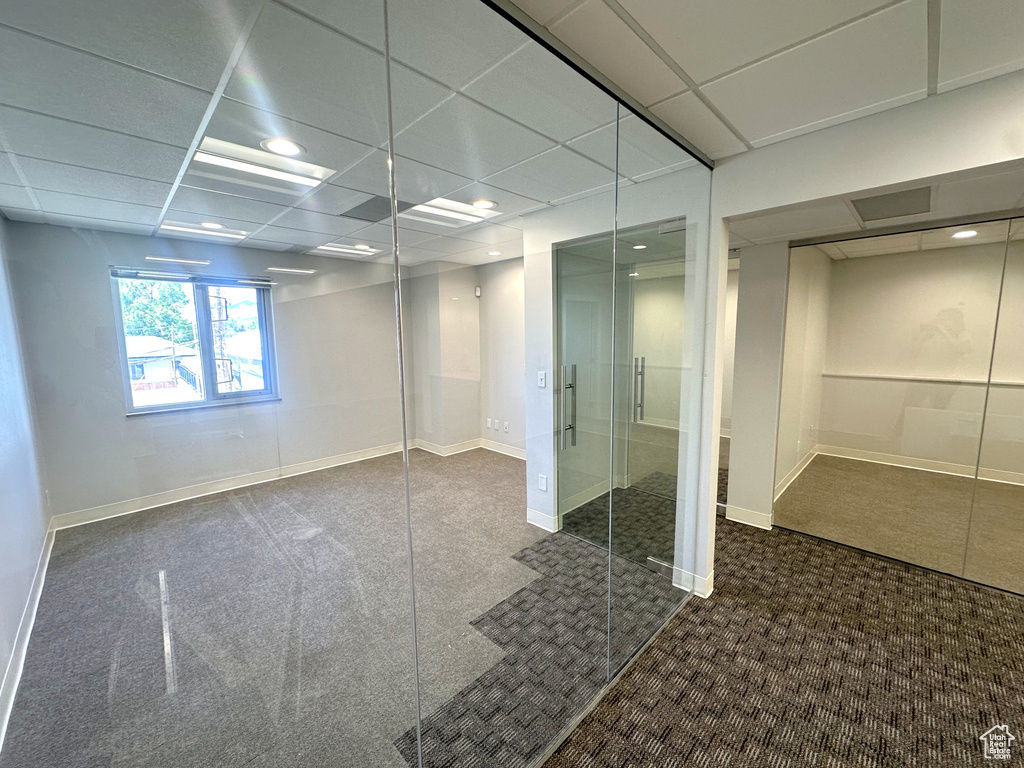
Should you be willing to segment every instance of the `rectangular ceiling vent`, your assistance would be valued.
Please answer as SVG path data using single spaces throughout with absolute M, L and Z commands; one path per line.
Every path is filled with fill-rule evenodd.
M 339 216 L 377 223 L 391 217 L 391 198 L 381 196 L 374 196 L 368 200 L 350 209 L 339 214 Z M 399 200 L 398 207 L 399 212 L 409 209 L 414 204 L 405 202 Z
M 864 222 L 876 221 L 924 213 L 931 211 L 931 188 L 927 186 L 914 189 L 863 198 L 851 201 L 858 214 Z

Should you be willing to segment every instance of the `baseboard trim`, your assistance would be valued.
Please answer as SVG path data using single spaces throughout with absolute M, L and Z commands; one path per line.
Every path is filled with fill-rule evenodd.
M 566 513 L 570 512 L 608 492 L 609 490 L 609 482 L 603 481 L 573 495 L 560 504 Z M 620 484 L 615 487 L 622 487 Z
M 750 510 L 730 504 L 726 504 L 726 518 L 729 520 L 749 525 L 769 531 L 772 527 L 772 514 Z
M 527 522 L 548 532 L 555 532 L 558 530 L 557 523 L 557 519 L 553 516 L 531 508 L 527 508 Z
M 820 455 L 825 455 L 918 470 L 973 478 L 975 470 L 974 465 L 963 465 L 954 463 L 896 455 L 886 454 L 878 452 L 827 445 L 819 445 L 816 450 Z
M 26 605 L 21 618 L 12 651 L 11 657 L 8 661 L 0 688 L 0 753 L 2 751 L 9 719 L 12 711 L 17 690 L 21 678 L 30 638 L 36 615 L 54 542 L 55 534 L 54 530 L 49 530 L 44 540 Z
M 480 447 L 490 451 L 522 460 L 526 461 L 526 451 L 525 449 L 507 445 L 486 439 L 480 439 Z
M 818 453 L 818 445 L 815 448 L 808 452 L 797 464 L 783 479 L 780 483 L 776 485 L 773 501 L 777 501 L 785 491 L 810 463 Z
M 697 596 L 703 598 L 709 597 L 713 591 L 714 572 L 712 571 L 707 577 L 702 577 L 678 567 L 673 567 L 673 577 L 672 582 L 674 586 L 691 592 Z
M 103 520 L 226 491 L 233 490 L 275 480 L 392 454 L 402 450 L 401 442 L 285 466 L 278 469 L 273 469 L 195 485 L 73 512 L 54 515 L 51 521 L 50 530 L 55 531 Z
M 527 455 L 525 449 L 521 449 L 484 438 L 476 438 L 445 446 L 423 440 L 417 438 L 410 441 L 410 447 L 418 448 L 439 456 L 449 456 L 480 448 L 515 458 L 525 460 Z

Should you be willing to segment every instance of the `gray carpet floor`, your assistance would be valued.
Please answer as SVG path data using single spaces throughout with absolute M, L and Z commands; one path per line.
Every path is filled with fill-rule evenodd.
M 135 768 L 353 766 L 407 767 L 409 729 L 416 726 L 401 457 L 392 455 L 184 502 L 58 532 L 3 753 L 0 768 Z M 444 458 L 414 450 L 411 480 L 418 611 L 420 688 L 425 739 L 440 766 L 487 765 L 487 754 L 502 754 L 503 765 L 525 765 L 545 736 L 563 725 L 592 689 L 594 665 L 572 666 L 567 656 L 573 645 L 586 648 L 596 624 L 580 606 L 594 588 L 607 597 L 607 554 L 567 557 L 561 571 L 538 555 L 546 549 L 557 564 L 558 541 L 572 537 L 545 534 L 525 520 L 525 464 L 482 449 Z M 614 568 L 615 649 L 627 656 L 668 616 L 681 594 L 641 567 L 619 564 Z M 551 643 L 532 646 L 538 658 L 500 637 L 497 611 L 507 611 L 533 637 L 546 632 Z M 503 701 L 502 707 L 478 707 L 481 698 Z M 483 745 L 467 729 L 488 737 Z
M 975 481 L 970 478 L 818 454 L 775 503 L 774 523 L 780 526 L 1011 591 L 1024 594 L 1024 487 L 980 480 L 975 494 Z
M 871 768 L 994 765 L 983 757 L 980 735 L 995 725 L 1006 724 L 1019 740 L 1024 732 L 1024 598 L 784 530 L 765 531 L 718 518 L 715 589 L 709 600 L 691 599 L 547 763 L 545 768 L 680 768 L 684 766 L 800 768 L 814 766 Z M 1021 741 L 1016 741 L 1011 765 L 1021 765 Z

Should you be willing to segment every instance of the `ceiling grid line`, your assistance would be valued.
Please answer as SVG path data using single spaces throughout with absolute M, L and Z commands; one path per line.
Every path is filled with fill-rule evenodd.
M 748 150 L 753 149 L 753 145 L 738 129 L 701 91 L 697 83 L 662 47 L 635 19 L 632 15 L 615 0 L 602 0 L 606 6 L 622 20 L 644 43 L 650 50 L 684 82 L 688 85 L 693 93 L 702 103 Z
M 152 233 L 155 234 L 163 223 L 172 200 L 177 191 L 202 140 L 216 108 L 239 61 L 260 15 L 267 4 L 268 0 L 262 0 L 253 10 L 241 30 L 203 116 L 198 126 L 194 137 L 159 214 Z

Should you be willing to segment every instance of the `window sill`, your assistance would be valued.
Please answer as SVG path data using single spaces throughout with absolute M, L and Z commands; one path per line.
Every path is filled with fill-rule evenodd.
M 211 401 L 195 402 L 147 407 L 130 410 L 126 413 L 126 417 L 133 417 L 157 414 L 164 414 L 185 411 L 198 410 L 228 406 L 237 406 L 273 402 L 279 402 L 283 399 L 277 394 L 239 398 L 228 398 Z

